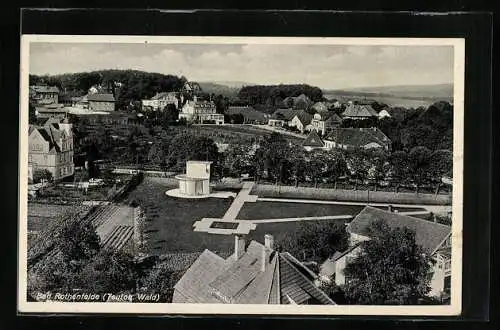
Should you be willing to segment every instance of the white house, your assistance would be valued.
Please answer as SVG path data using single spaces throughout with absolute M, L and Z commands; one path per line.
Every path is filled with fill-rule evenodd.
M 385 109 L 381 110 L 378 114 L 378 118 L 380 119 L 385 118 L 390 118 L 391 116 L 387 110 Z
M 173 92 L 161 92 L 163 93 L 158 93 L 150 99 L 142 100 L 142 108 L 151 108 L 153 111 L 162 110 L 169 104 L 173 105 L 177 108 L 179 108 L 179 100 L 177 96 L 177 93 Z
M 195 95 L 194 100 L 188 100 L 183 106 L 179 115 L 179 119 L 185 118 L 185 120 L 201 124 L 207 123 L 211 123 L 215 124 L 220 125 L 224 124 L 224 115 L 216 112 L 216 107 L 214 101 L 199 101 Z

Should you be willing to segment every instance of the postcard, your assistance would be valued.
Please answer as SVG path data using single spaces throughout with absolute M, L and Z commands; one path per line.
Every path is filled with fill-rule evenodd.
M 395 315 L 432 316 L 461 314 L 462 292 L 462 222 L 464 101 L 464 38 L 356 38 L 51 35 L 22 35 L 21 52 L 19 255 L 18 312 L 25 313 L 238 314 L 291 315 Z

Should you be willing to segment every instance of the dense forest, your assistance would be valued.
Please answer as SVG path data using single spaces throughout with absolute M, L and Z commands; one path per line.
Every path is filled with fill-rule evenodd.
M 68 94 L 74 96 L 78 96 L 86 94 L 89 88 L 99 84 L 106 88 L 111 88 L 110 92 L 115 92 L 117 100 L 117 109 L 123 109 L 140 100 L 154 96 L 158 92 L 179 91 L 188 80 L 184 77 L 180 77 L 173 75 L 166 75 L 158 73 L 152 73 L 134 70 L 101 70 L 92 72 L 72 73 L 49 76 L 43 76 L 29 75 L 29 81 L 30 85 L 43 84 L 57 86 L 60 90 L 62 95 Z

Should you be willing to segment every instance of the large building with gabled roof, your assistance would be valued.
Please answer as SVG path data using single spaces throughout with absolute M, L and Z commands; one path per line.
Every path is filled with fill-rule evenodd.
M 30 126 L 28 134 L 29 148 L 28 157 L 28 161 L 31 167 L 32 174 L 38 170 L 48 170 L 52 175 L 54 180 L 58 180 L 70 176 L 74 174 L 73 151 L 73 140 L 72 125 L 65 121 L 61 121 L 55 118 L 49 118 L 43 126 Z
M 387 224 L 390 228 L 407 228 L 415 232 L 415 240 L 417 245 L 421 246 L 424 253 L 430 256 L 436 261 L 432 268 L 432 278 L 430 284 L 431 290 L 429 295 L 438 297 L 441 293 L 449 290 L 451 271 L 451 228 L 450 226 L 398 213 L 391 210 L 384 210 L 370 206 L 366 206 L 347 226 L 346 229 L 349 234 L 349 248 L 344 251 L 335 253 L 322 267 L 330 269 L 328 276 L 334 275 L 336 285 L 344 285 L 349 280 L 344 275 L 344 270 L 347 264 L 362 252 L 362 242 L 369 240 L 371 235 L 369 229 L 372 224 L 377 221 L 382 221 Z
M 341 115 L 343 119 L 351 119 L 358 120 L 363 119 L 378 118 L 378 113 L 373 109 L 371 105 L 365 104 L 356 104 L 352 103 L 347 107 L 345 111 Z
M 326 148 L 331 149 L 336 148 L 348 150 L 353 149 L 378 149 L 391 150 L 391 140 L 379 129 L 375 127 L 369 128 L 342 128 L 336 127 L 331 129 L 329 134 L 324 139 Z
M 273 238 L 269 235 L 265 235 L 265 245 L 253 240 L 246 246 L 243 236 L 236 235 L 235 240 L 235 252 L 229 257 L 225 259 L 206 249 L 186 272 L 174 287 L 173 303 L 215 303 L 238 304 L 311 304 L 334 305 L 334 301 L 315 285 L 316 275 L 300 262 L 287 252 L 279 252 L 273 249 Z

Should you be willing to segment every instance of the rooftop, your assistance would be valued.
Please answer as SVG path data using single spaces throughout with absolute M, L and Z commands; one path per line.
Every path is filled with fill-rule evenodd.
M 296 259 L 286 252 L 282 253 L 272 250 L 268 250 L 266 265 L 264 271 L 261 269 L 264 245 L 252 240 L 240 258 L 236 260 L 234 255 L 224 259 L 206 249 L 198 259 L 197 259 L 175 286 L 178 295 L 193 303 L 224 303 L 247 304 L 289 304 L 293 303 L 300 304 L 311 301 L 317 304 L 325 304 L 330 305 L 335 304 L 327 295 L 314 285 L 315 275 Z
M 113 94 L 109 93 L 96 93 L 94 94 L 89 94 L 87 95 L 87 99 L 88 101 L 101 102 L 115 102 L 115 98 L 114 98 Z
M 337 142 L 335 143 L 356 147 L 362 147 L 370 143 L 376 143 L 382 146 L 386 146 L 391 144 L 390 139 L 381 131 L 377 128 L 333 128 L 325 139 L 325 140 L 332 141 Z
M 343 117 L 362 117 L 360 118 L 369 117 L 377 117 L 378 113 L 373 109 L 371 105 L 363 104 L 350 104 L 347 108 L 342 114 Z
M 451 233 L 451 227 L 449 226 L 417 218 L 383 210 L 368 206 L 366 206 L 354 219 L 348 226 L 349 232 L 365 236 L 369 236 L 368 229 L 372 223 L 378 220 L 384 220 L 390 228 L 401 228 L 406 227 L 416 232 L 415 234 L 416 243 L 422 246 L 425 252 L 431 254 L 438 248 Z

